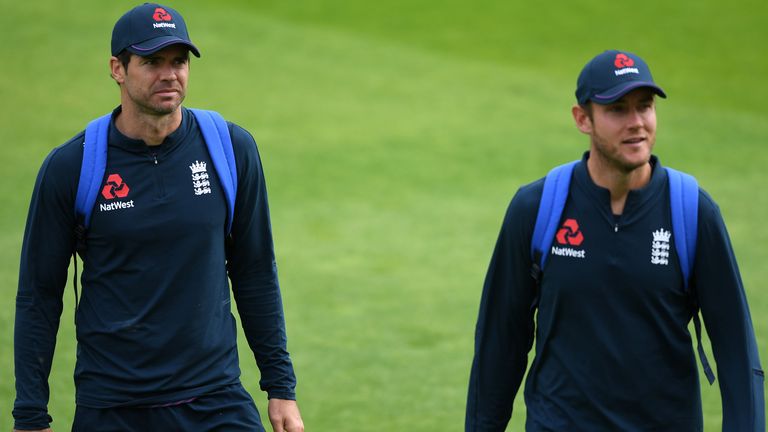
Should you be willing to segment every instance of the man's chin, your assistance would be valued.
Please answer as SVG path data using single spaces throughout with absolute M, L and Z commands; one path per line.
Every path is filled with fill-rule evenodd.
M 650 160 L 650 157 L 643 159 L 638 159 L 630 161 L 625 161 L 622 165 L 622 170 L 627 174 L 632 172 L 638 169 L 642 168 L 648 164 Z
M 180 100 L 178 103 L 166 104 L 159 104 L 149 107 L 150 113 L 154 115 L 161 116 L 169 115 L 174 113 L 178 110 L 181 105 Z
M 184 99 L 183 97 L 170 97 L 152 105 L 151 108 L 157 115 L 166 115 L 171 114 L 177 111 L 181 105 Z

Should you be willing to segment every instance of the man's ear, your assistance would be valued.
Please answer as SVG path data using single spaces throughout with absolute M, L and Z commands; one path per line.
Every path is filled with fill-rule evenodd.
M 125 79 L 126 70 L 121 61 L 117 57 L 113 56 L 109 60 L 110 74 L 111 76 L 119 85 L 123 83 Z
M 587 112 L 584 107 L 577 104 L 572 107 L 572 114 L 577 127 L 581 132 L 587 134 L 591 134 L 593 129 L 593 122 L 589 112 Z

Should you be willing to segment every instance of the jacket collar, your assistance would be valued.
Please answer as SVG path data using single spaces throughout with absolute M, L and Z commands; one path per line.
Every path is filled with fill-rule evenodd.
M 638 189 L 630 190 L 624 207 L 623 215 L 630 217 L 640 209 L 650 200 L 664 190 L 667 176 L 665 171 L 662 167 L 658 157 L 651 155 L 650 162 L 652 170 L 650 181 L 644 186 Z M 610 191 L 594 183 L 587 169 L 587 161 L 590 155 L 589 150 L 583 154 L 581 161 L 574 167 L 573 180 L 576 185 L 582 189 L 600 203 L 601 208 L 607 208 L 609 214 L 613 214 L 610 208 Z
M 191 113 L 185 108 L 181 107 L 182 113 L 182 121 L 179 127 L 165 138 L 165 140 L 158 146 L 148 146 L 143 140 L 130 138 L 121 133 L 115 125 L 115 119 L 122 112 L 122 107 L 118 106 L 113 111 L 109 129 L 108 144 L 131 152 L 144 153 L 151 153 L 159 155 L 168 153 L 179 145 L 179 143 L 183 142 L 194 125 L 191 119 Z

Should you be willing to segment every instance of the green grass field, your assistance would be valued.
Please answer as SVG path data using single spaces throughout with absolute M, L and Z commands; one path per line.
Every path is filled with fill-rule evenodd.
M 646 58 L 669 97 L 658 104 L 659 131 L 656 152 L 664 163 L 692 173 L 720 204 L 740 263 L 763 361 L 768 361 L 768 265 L 768 232 L 763 223 L 767 209 L 768 59 L 764 54 L 768 8 L 763 0 L 676 2 L 652 0 L 641 3 L 557 0 L 535 7 L 534 2 L 433 0 L 392 0 L 387 2 L 201 0 L 169 3 L 184 13 L 192 38 L 204 56 L 192 60 L 188 106 L 214 109 L 250 130 L 258 141 L 266 171 L 291 352 L 299 379 L 297 392 L 308 431 L 461 431 L 475 324 L 483 278 L 506 205 L 518 187 L 543 175 L 552 166 L 578 157 L 588 144 L 569 119 L 576 77 L 585 61 L 609 47 L 631 50 Z M 0 186 L 0 428 L 11 428 L 14 392 L 12 340 L 19 253 L 30 194 L 38 168 L 47 153 L 118 103 L 118 90 L 108 76 L 109 40 L 113 23 L 133 2 L 62 1 L 20 2 L 0 0 L 0 144 L 4 172 Z M 69 430 L 74 407 L 73 370 L 75 351 L 72 290 L 68 287 L 51 381 L 53 429 Z M 258 371 L 244 343 L 240 344 L 243 379 L 265 416 L 267 399 L 258 390 Z M 716 387 L 703 389 L 706 430 L 720 430 L 720 393 Z M 519 395 L 509 430 L 523 430 L 525 409 Z

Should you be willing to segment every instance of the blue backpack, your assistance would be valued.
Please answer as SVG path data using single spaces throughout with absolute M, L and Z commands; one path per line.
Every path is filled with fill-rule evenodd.
M 571 178 L 574 167 L 579 161 L 574 161 L 551 169 L 545 178 L 543 191 L 538 211 L 531 244 L 532 269 L 531 274 L 539 286 L 541 278 L 568 195 Z M 685 289 L 689 290 L 689 280 L 691 276 L 696 251 L 699 184 L 694 177 L 665 166 L 669 183 L 672 218 L 672 229 L 675 240 L 676 249 L 683 275 Z M 698 305 L 695 304 L 693 318 L 698 344 L 697 348 L 704 372 L 710 384 L 716 380 L 704 351 L 701 342 L 701 325 L 698 312 Z M 534 305 L 538 305 L 538 295 Z
M 84 151 L 75 203 L 77 248 L 78 253 L 84 251 L 85 245 L 85 232 L 89 228 L 92 213 L 105 173 L 107 158 L 107 139 L 111 117 L 111 113 L 92 120 L 85 129 Z M 231 231 L 237 188 L 237 175 L 232 143 L 228 127 L 226 122 L 221 115 L 213 111 L 190 109 L 197 121 L 207 146 L 211 159 L 224 191 L 228 209 L 226 231 L 228 237 Z

